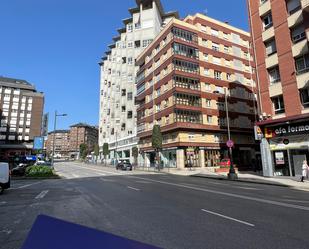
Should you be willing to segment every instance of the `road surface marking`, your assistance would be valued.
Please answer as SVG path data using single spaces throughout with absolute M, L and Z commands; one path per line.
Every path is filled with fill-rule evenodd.
M 72 177 L 76 178 L 80 178 L 80 176 L 76 174 L 72 173 Z
M 45 197 L 45 196 L 49 191 L 50 190 L 45 190 L 43 191 L 34 198 L 37 199 L 41 199 Z
M 6 201 L 2 201 L 1 203 L 0 201 L 0 205 L 3 205 L 7 203 Z
M 149 184 L 153 184 L 151 182 L 147 181 L 136 181 L 136 183 Z
M 284 199 L 282 200 L 290 202 L 303 203 L 309 203 L 309 201 L 303 200 L 298 200 L 288 199 Z
M 36 183 L 29 184 L 14 188 L 10 188 L 13 189 L 20 189 L 27 188 L 27 187 L 35 185 L 40 183 L 42 182 L 34 182 Z
M 8 235 L 12 233 L 12 230 L 4 229 L 5 230 L 1 230 L 0 233 L 6 233 Z
M 227 216 L 217 213 L 207 210 L 203 209 L 200 209 L 204 212 L 212 214 L 223 218 L 231 220 L 237 222 L 253 227 L 256 225 L 243 221 Z
M 307 211 L 309 211 L 309 207 L 292 204 L 275 201 L 254 197 L 243 195 L 235 194 L 213 190 L 197 187 L 168 182 L 161 181 L 157 180 L 152 180 L 152 179 L 134 176 L 132 176 L 132 178 L 144 180 L 163 184 L 179 187 L 195 190 L 200 191 L 216 194 L 232 197 L 259 202 L 277 206 L 278 206 L 297 209 Z
M 216 185 L 222 185 L 227 186 L 228 184 L 221 183 L 215 182 L 211 182 L 208 181 L 204 183 L 208 183 Z
M 100 180 L 102 180 L 104 182 L 115 182 L 115 180 L 108 179 L 100 178 Z
M 141 190 L 133 187 L 127 186 L 127 188 L 137 191 L 139 191 Z

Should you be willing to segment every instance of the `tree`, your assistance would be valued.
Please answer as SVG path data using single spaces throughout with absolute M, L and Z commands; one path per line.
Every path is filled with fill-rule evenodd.
M 81 159 L 83 159 L 83 161 L 86 157 L 88 153 L 88 148 L 87 144 L 83 144 L 85 143 L 81 144 L 80 145 L 80 151 L 79 151 Z
M 97 159 L 99 155 L 99 146 L 100 145 L 96 144 L 95 143 L 94 148 L 95 161 L 97 164 Z
M 132 155 L 134 158 L 134 164 L 137 165 L 137 160 L 139 151 L 137 147 L 136 146 L 132 148 Z
M 109 150 L 109 146 L 108 143 L 104 143 L 103 146 L 103 152 L 105 163 L 106 166 L 106 156 L 108 156 L 110 152 Z
M 163 139 L 160 127 L 159 125 L 154 125 L 152 132 L 152 147 L 154 148 L 156 155 L 156 159 L 158 167 L 158 170 L 160 170 L 159 159 L 159 152 L 162 148 L 162 143 Z

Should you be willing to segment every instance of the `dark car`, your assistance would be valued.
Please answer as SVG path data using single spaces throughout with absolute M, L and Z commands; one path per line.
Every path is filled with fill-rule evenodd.
M 16 176 L 24 176 L 25 174 L 25 172 L 26 168 L 30 165 L 21 163 L 18 166 L 14 167 L 11 171 L 11 175 Z
M 119 170 L 119 169 L 122 170 L 128 170 L 132 171 L 132 164 L 130 162 L 126 161 L 121 161 L 116 165 L 116 169 Z

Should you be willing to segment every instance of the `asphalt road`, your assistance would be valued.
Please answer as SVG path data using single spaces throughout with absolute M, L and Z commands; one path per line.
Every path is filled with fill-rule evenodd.
M 66 179 L 37 181 L 14 181 L 12 188 L 0 197 L 0 249 L 16 249 L 20 248 L 38 214 L 44 214 L 112 233 L 127 238 L 165 248 L 264 248 L 289 248 L 309 248 L 309 192 L 300 191 L 282 187 L 266 185 L 215 180 L 210 179 L 141 172 L 126 172 L 100 166 L 86 165 L 75 163 L 58 163 L 55 168 Z

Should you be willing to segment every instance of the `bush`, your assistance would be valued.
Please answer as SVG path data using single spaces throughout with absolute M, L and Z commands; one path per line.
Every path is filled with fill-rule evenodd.
M 31 166 L 26 169 L 25 175 L 29 177 L 47 177 L 54 176 L 53 170 L 48 166 Z

